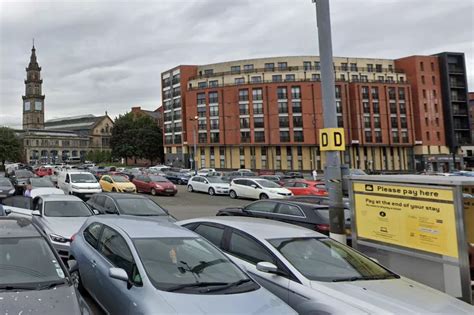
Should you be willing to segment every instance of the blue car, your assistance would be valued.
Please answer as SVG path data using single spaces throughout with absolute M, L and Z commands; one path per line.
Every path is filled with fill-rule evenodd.
M 185 173 L 175 172 L 166 172 L 164 176 L 165 177 L 169 180 L 175 184 L 182 185 L 187 185 L 188 182 L 191 176 Z

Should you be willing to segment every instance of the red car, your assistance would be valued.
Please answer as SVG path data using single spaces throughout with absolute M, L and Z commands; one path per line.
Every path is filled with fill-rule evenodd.
M 43 167 L 39 167 L 35 172 L 36 175 L 40 177 L 51 175 L 53 174 L 53 169 L 51 168 Z
M 168 195 L 173 196 L 177 194 L 177 190 L 176 186 L 170 181 L 163 176 L 151 175 L 138 175 L 133 178 L 132 182 L 136 185 L 137 192 L 148 192 L 154 195 Z
M 324 183 L 319 181 L 313 181 L 307 180 L 295 179 L 290 181 L 286 181 L 283 186 L 285 188 L 293 192 L 294 195 L 308 195 L 327 196 L 328 192 L 326 191 Z

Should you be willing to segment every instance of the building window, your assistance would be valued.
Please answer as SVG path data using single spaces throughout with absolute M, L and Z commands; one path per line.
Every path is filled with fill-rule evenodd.
M 275 67 L 274 63 L 265 63 L 264 67 L 265 71 L 274 71 L 274 67 Z
M 436 98 L 437 97 L 437 93 L 436 90 L 433 90 L 433 98 Z
M 371 128 L 371 120 L 369 116 L 365 116 L 364 119 L 364 128 L 369 129 Z
M 249 118 L 240 118 L 240 128 L 242 129 L 246 129 L 250 128 Z
M 305 61 L 304 60 L 303 65 L 304 70 L 311 70 L 311 61 Z
M 254 134 L 254 142 L 256 142 L 260 143 L 265 142 L 265 135 L 264 131 L 255 131 Z
M 401 132 L 402 138 L 402 143 L 408 143 L 409 141 L 408 137 L 408 133 L 407 131 L 403 131 Z
M 286 102 L 279 102 L 278 104 L 279 114 L 287 114 L 288 112 L 288 103 Z
M 199 133 L 198 142 L 201 143 L 207 143 L 207 133 Z
M 303 127 L 303 121 L 302 116 L 293 116 L 293 126 L 294 128 L 299 127 Z
M 405 103 L 400 103 L 399 106 L 399 111 L 401 115 L 407 114 L 406 113 L 406 107 Z
M 321 80 L 319 72 L 318 74 L 312 74 L 312 81 L 319 81 Z
M 248 99 L 249 94 L 248 89 L 241 89 L 243 90 L 239 90 L 239 101 L 248 101 L 249 97 Z
M 262 80 L 261 76 L 252 76 L 251 79 L 251 83 L 261 83 L 262 81 Z
M 367 64 L 367 72 L 373 72 L 373 64 Z
M 439 130 L 436 134 L 437 134 L 437 140 L 440 141 L 441 139 Z
M 286 74 L 285 77 L 285 81 L 290 82 L 294 82 L 295 80 L 295 75 L 293 74 Z
M 214 133 L 210 133 L 210 142 L 213 143 L 219 143 L 219 133 L 213 132 Z
M 303 131 L 294 131 L 294 142 L 304 142 L 304 138 Z
M 209 81 L 209 87 L 218 87 L 218 81 L 216 80 L 211 80 L 213 81 Z
M 379 99 L 378 88 L 376 87 L 372 87 L 371 90 L 372 99 L 374 100 L 378 100 Z
M 368 82 L 368 76 L 366 75 L 361 75 L 360 77 L 360 81 L 363 82 Z
M 295 113 L 302 113 L 302 111 L 301 102 L 299 101 L 293 101 L 292 104 L 292 112 Z
M 435 76 L 432 76 L 432 84 L 435 85 L 436 83 Z
M 396 100 L 396 94 L 395 89 L 394 87 L 390 87 L 389 86 L 388 91 L 389 100 Z
M 240 73 L 241 67 L 239 66 L 231 66 L 231 72 L 232 74 L 236 74 Z
M 289 142 L 290 140 L 290 136 L 289 131 L 280 131 L 280 142 Z
M 389 64 L 388 66 L 388 70 L 389 72 L 393 72 L 393 65 Z
M 405 89 L 403 88 L 399 88 L 398 91 L 398 96 L 399 100 L 405 100 Z
M 288 116 L 280 116 L 279 119 L 279 127 L 282 128 L 288 128 L 289 126 L 289 120 Z
M 244 68 L 244 72 L 248 72 L 253 70 L 254 69 L 254 65 L 252 64 L 246 64 L 248 65 L 244 65 L 243 70 Z
M 370 131 L 365 131 L 365 141 L 368 142 L 372 142 L 372 132 Z
M 244 84 L 245 82 L 244 78 L 242 77 L 238 78 L 235 78 L 234 80 L 236 85 L 237 84 Z
M 378 82 L 384 82 L 384 76 L 378 76 L 377 79 Z
M 403 117 L 400 117 L 400 121 L 401 127 L 402 128 L 406 129 L 407 127 L 407 118 L 405 116 L 401 116 Z
M 287 68 L 287 62 L 278 62 L 278 70 L 286 70 Z
M 301 99 L 301 90 L 299 86 L 296 86 L 291 88 L 291 95 L 292 99 Z
M 375 116 L 373 119 L 374 124 L 374 128 L 381 128 L 381 121 L 379 116 Z
M 207 86 L 207 82 L 203 81 L 204 82 L 198 82 L 198 88 L 206 88 Z
M 345 81 L 346 77 L 345 79 L 345 74 L 340 74 L 340 79 L 341 81 Z
M 282 82 L 282 75 L 272 75 L 272 82 Z
M 335 98 L 337 99 L 341 99 L 341 86 L 337 85 L 336 87 L 335 85 Z
M 341 101 L 336 101 L 336 112 L 339 114 L 341 114 L 343 110 L 342 111 L 342 106 Z
M 377 143 L 381 143 L 382 141 L 382 132 L 380 131 L 375 131 L 375 142 Z
M 207 130 L 207 121 L 205 120 L 198 120 L 198 130 Z
M 363 112 L 366 114 L 370 114 L 370 107 L 369 102 L 365 101 L 363 103 Z
M 278 87 L 277 90 L 277 96 L 278 100 L 286 100 L 287 98 L 287 88 L 285 87 Z
M 375 66 L 376 72 L 380 72 L 378 73 L 382 72 L 382 64 L 376 64 Z
M 359 80 L 359 79 L 358 75 L 352 75 L 351 77 L 351 81 L 354 82 L 358 82 Z
M 318 61 L 316 61 L 314 62 L 315 70 L 320 70 L 320 62 Z
M 252 92 L 252 100 L 262 100 L 263 98 L 263 93 L 261 88 L 257 89 L 253 89 Z
M 249 108 L 248 104 L 239 104 L 239 114 L 242 115 L 248 115 L 249 113 Z
M 429 142 L 430 138 L 430 134 L 429 131 L 426 131 L 426 138 Z
M 219 129 L 219 119 L 210 119 L 210 128 L 211 130 L 215 130 Z
M 198 117 L 206 117 L 206 108 L 204 107 L 198 107 Z M 165 120 L 166 122 L 166 118 L 165 116 Z
M 392 129 L 398 129 L 398 118 L 396 117 L 391 117 L 391 125 Z
M 398 131 L 392 131 L 392 138 L 393 142 L 398 143 L 399 143 L 399 135 Z
M 216 104 L 215 106 L 211 106 L 209 107 L 210 111 L 210 115 L 211 117 L 214 116 L 219 116 L 219 108 Z
M 434 71 L 435 69 L 434 63 L 432 61 L 431 63 L 431 70 Z
M 216 92 L 210 92 L 209 95 L 209 103 L 218 103 L 218 93 Z
M 362 99 L 368 99 L 369 97 L 369 88 L 367 86 L 363 86 L 361 90 L 362 90 Z
M 425 78 L 423 74 L 421 77 L 421 80 L 422 84 L 425 84 Z
M 254 117 L 254 128 L 264 128 L 264 118 L 262 117 Z
M 439 119 L 437 116 L 435 119 L 435 124 L 438 128 L 439 126 Z
M 204 71 L 204 75 L 212 75 L 213 73 L 213 69 L 205 69 Z
M 351 63 L 350 66 L 350 71 L 353 72 L 357 72 L 358 70 L 357 64 L 355 63 Z
M 254 103 L 253 106 L 253 112 L 254 116 L 256 114 L 263 114 L 263 104 L 261 103 Z
M 242 143 L 246 143 L 250 142 L 250 133 L 249 131 L 245 131 L 240 133 L 241 135 L 241 141 Z
M 341 63 L 341 71 L 348 71 L 348 64 L 346 63 Z
M 422 62 L 420 62 L 420 70 L 423 71 L 424 71 L 424 63 Z

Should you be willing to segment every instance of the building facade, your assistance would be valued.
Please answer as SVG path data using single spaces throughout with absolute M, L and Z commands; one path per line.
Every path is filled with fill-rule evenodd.
M 15 132 L 21 137 L 24 147 L 24 155 L 27 163 L 55 163 L 67 161 L 72 158 L 77 159 L 84 160 L 87 153 L 94 150 L 106 151 L 110 151 L 110 140 L 113 123 L 112 119 L 106 114 L 102 116 L 87 115 L 54 119 L 45 122 L 45 95 L 42 94 L 42 87 L 41 68 L 37 62 L 36 51 L 35 47 L 33 46 L 28 67 L 26 68 L 27 76 L 25 82 L 25 94 L 23 97 L 23 129 Z

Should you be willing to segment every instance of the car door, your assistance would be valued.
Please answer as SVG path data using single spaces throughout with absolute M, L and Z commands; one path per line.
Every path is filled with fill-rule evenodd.
M 145 182 L 146 177 L 142 175 L 138 175 L 133 179 L 133 183 L 136 185 L 137 191 L 137 192 L 140 191 L 148 192 L 148 186 Z
M 258 199 L 260 198 L 260 194 L 262 193 L 262 189 L 261 188 L 257 183 L 252 180 L 245 180 L 245 188 L 246 193 L 245 193 L 247 198 Z
M 276 208 L 272 219 L 292 224 L 300 225 L 301 226 L 312 229 L 315 225 L 308 221 L 303 211 L 298 206 L 282 202 L 280 202 Z
M 95 261 L 97 278 L 95 279 L 97 288 L 95 291 L 97 298 L 108 312 L 112 314 L 128 314 L 132 313 L 130 307 L 133 301 L 139 301 L 139 297 L 143 298 L 142 285 L 141 277 L 137 270 L 134 258 L 130 249 L 126 241 L 122 235 L 115 230 L 105 224 L 98 245 L 100 254 Z M 109 275 L 109 269 L 114 267 L 124 269 L 128 274 L 131 285 L 121 280 L 111 278 Z
M 112 191 L 113 183 L 112 179 L 108 176 L 104 175 L 103 177 L 102 175 L 101 181 L 102 189 L 107 192 L 108 192 Z
M 201 178 L 201 184 L 202 190 L 200 191 L 207 192 L 208 192 L 210 185 L 210 184 L 207 178 Z
M 274 212 L 277 205 L 277 202 L 271 201 L 259 201 L 251 203 L 244 208 L 245 212 L 250 213 L 253 217 L 266 218 L 272 218 Z
M 198 191 L 204 191 L 204 178 L 200 176 L 198 177 L 196 177 L 194 182 L 193 183 L 193 188 L 194 186 L 196 187 L 195 190 Z
M 248 182 L 244 179 L 238 179 L 234 180 L 234 183 L 231 188 L 235 191 L 238 197 L 248 198 L 248 193 L 246 187 L 246 182 Z
M 118 210 L 115 203 L 113 199 L 108 196 L 105 198 L 104 205 L 104 210 L 106 214 L 118 214 Z
M 308 193 L 308 186 L 306 183 L 302 182 L 296 182 L 292 183 L 291 191 L 292 191 L 294 195 L 307 195 Z
M 98 223 L 91 223 L 83 232 L 83 236 L 85 243 L 80 249 L 80 250 L 74 253 L 75 255 L 74 257 L 78 264 L 82 283 L 87 290 L 96 298 L 97 298 L 95 294 L 97 282 L 96 279 L 97 274 L 95 269 L 98 258 L 98 244 L 101 233 L 103 228 L 102 224 Z
M 277 296 L 285 302 L 288 303 L 289 299 L 289 281 L 290 276 L 289 272 L 285 267 L 261 242 L 244 232 L 233 228 L 229 228 L 229 235 L 226 239 L 226 243 L 224 246 L 224 250 L 229 254 L 230 258 L 250 274 L 257 282 Z M 263 261 L 275 264 L 285 276 L 281 275 L 267 273 L 257 270 L 256 264 Z

